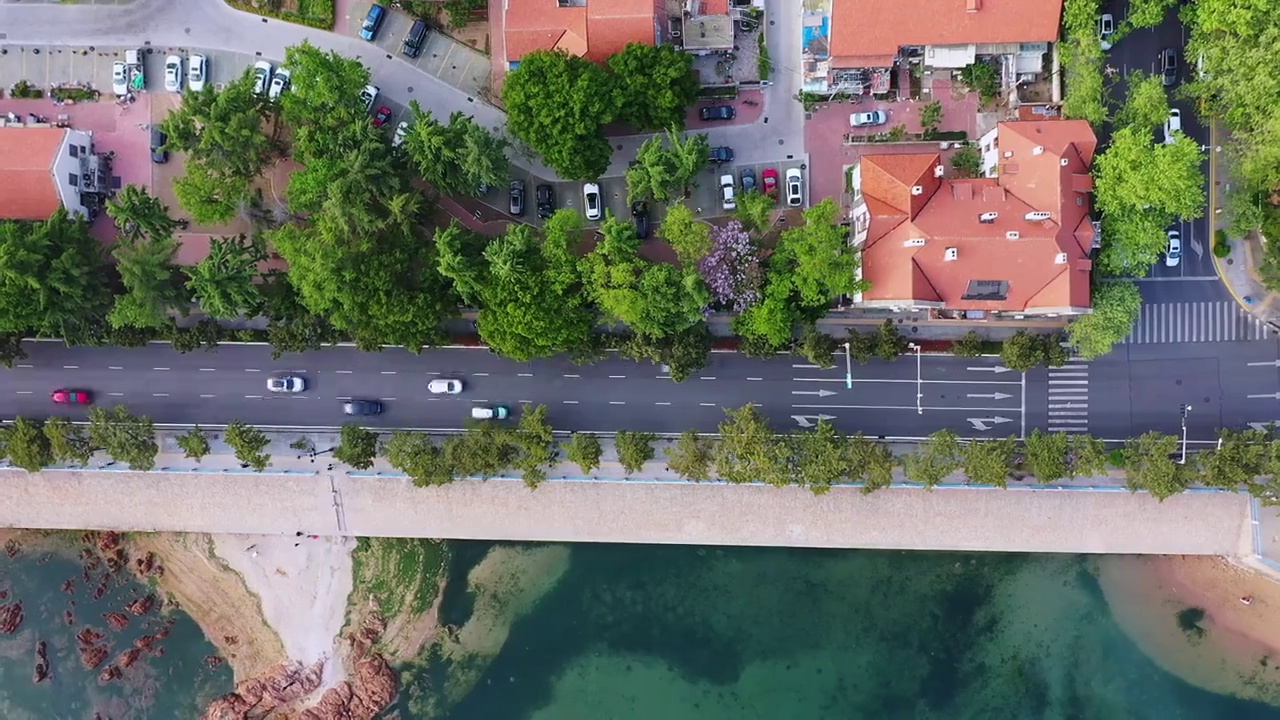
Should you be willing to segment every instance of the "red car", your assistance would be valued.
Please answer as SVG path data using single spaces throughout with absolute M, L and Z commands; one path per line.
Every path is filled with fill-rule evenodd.
M 381 127 L 389 121 L 392 115 L 390 107 L 382 106 L 377 111 L 373 120 L 374 127 Z
M 778 191 L 779 177 L 777 170 L 773 168 L 767 168 L 762 173 L 762 185 L 764 194 L 771 198 L 776 199 Z
M 92 396 L 89 391 L 68 389 L 59 389 L 52 392 L 50 397 L 55 404 L 65 404 L 88 405 L 92 404 Z

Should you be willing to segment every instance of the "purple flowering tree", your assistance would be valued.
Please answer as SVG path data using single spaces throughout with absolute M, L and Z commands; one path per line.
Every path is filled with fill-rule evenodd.
M 713 227 L 710 234 L 712 244 L 709 253 L 699 261 L 699 272 L 712 294 L 714 305 L 726 311 L 739 312 L 759 302 L 763 273 L 757 249 L 739 221 L 733 220 L 721 227 Z

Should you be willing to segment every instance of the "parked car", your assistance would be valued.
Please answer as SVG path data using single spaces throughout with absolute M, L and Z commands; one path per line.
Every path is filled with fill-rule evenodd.
M 756 176 L 754 170 L 749 168 L 745 168 L 740 171 L 740 177 L 741 189 L 744 194 L 757 190 Z
M 452 378 L 437 378 L 428 382 L 427 388 L 430 393 L 435 394 L 460 394 L 463 389 L 463 384 L 461 380 Z
M 1113 47 L 1110 39 L 1115 29 L 1114 17 L 1108 13 L 1100 15 L 1099 24 L 1099 34 L 1101 49 L 1105 51 L 1109 50 Z
M 393 134 L 392 143 L 392 147 L 398 147 L 402 145 L 407 135 L 409 129 L 409 125 L 408 121 L 401 121 L 397 126 Z
M 112 85 L 113 93 L 117 96 L 125 96 L 128 92 L 128 79 L 126 62 L 120 61 L 115 61 L 112 67 Z
M 501 420 L 506 419 L 509 415 L 508 407 L 501 405 L 494 406 L 474 406 L 471 410 L 471 416 L 473 419 L 486 420 L 494 419 Z
M 90 405 L 94 401 L 91 392 L 86 390 L 81 390 L 60 388 L 52 392 L 50 396 L 52 401 L 56 404 Z
M 295 375 L 281 375 L 268 378 L 267 387 L 270 392 L 277 393 L 298 393 L 303 392 L 306 388 L 306 383 L 303 377 Z
M 387 13 L 386 9 L 382 6 L 375 3 L 370 8 L 366 16 L 362 22 L 359 34 L 362 39 L 370 42 L 374 41 Z
M 762 184 L 764 194 L 776 200 L 778 191 L 779 177 L 776 168 L 766 168 L 762 174 Z
M 736 111 L 733 106 L 725 105 L 715 105 L 706 107 L 700 108 L 700 119 L 703 121 L 727 121 L 736 118 Z
M 1177 50 L 1174 48 L 1166 48 L 1161 53 L 1159 59 L 1163 85 L 1167 87 L 1176 84 L 1178 77 L 1178 61 Z
M 1166 267 L 1178 267 L 1181 255 L 1181 249 L 1180 232 L 1176 230 L 1170 230 L 1167 232 L 1168 246 L 1166 253 L 1165 262 Z
M 373 106 L 378 96 L 380 91 L 378 87 L 373 85 L 367 85 L 359 92 L 359 97 L 364 106 L 366 112 L 372 111 Z
M 406 35 L 403 42 L 401 51 L 403 55 L 413 58 L 417 58 L 420 53 L 428 31 L 427 23 L 421 19 L 417 19 L 414 23 Z
M 801 171 L 797 168 L 791 168 L 786 171 L 786 197 L 787 205 L 795 207 L 801 206 L 803 202 L 803 184 Z
M 888 120 L 888 113 L 882 110 L 872 110 L 874 111 L 852 113 L 850 116 L 850 123 L 851 127 L 871 127 L 885 124 Z
M 519 179 L 510 181 L 509 192 L 509 213 L 514 216 L 518 217 L 523 215 L 525 211 L 525 182 Z
M 170 55 L 166 57 L 164 69 L 164 87 L 167 92 L 180 92 L 182 81 L 182 60 L 180 56 L 174 55 Z
M 373 123 L 374 127 L 382 127 L 391 119 L 393 112 L 388 106 L 383 106 L 378 108 L 373 118 Z
M 732 210 L 736 209 L 735 189 L 733 176 L 730 174 L 725 174 L 720 176 L 719 184 L 721 189 L 722 201 L 722 206 L 724 210 Z
M 206 56 L 199 54 L 193 54 L 188 57 L 187 63 L 188 67 L 188 77 L 187 84 L 191 91 L 198 92 L 204 90 L 208 70 Z
M 257 61 L 254 65 L 254 83 L 253 88 L 255 93 L 261 95 L 267 92 L 271 77 L 273 68 L 271 64 L 265 61 Z
M 599 220 L 602 214 L 599 185 L 595 183 L 586 183 L 583 187 L 585 215 L 588 220 Z
M 636 236 L 641 239 L 646 239 L 649 234 L 649 210 L 647 201 L 640 200 L 632 203 L 630 208 L 635 230 Z
M 351 400 L 343 403 L 343 411 L 345 415 L 352 416 L 367 416 L 380 415 L 383 411 L 383 406 L 381 402 L 370 400 Z
M 165 148 L 167 141 L 167 136 L 157 125 L 152 125 L 150 135 L 150 146 L 153 163 L 158 164 L 165 164 L 168 160 L 168 152 Z
M 719 146 L 710 148 L 709 157 L 709 162 L 716 163 L 721 163 L 732 162 L 734 158 L 734 153 L 731 147 L 723 146 Z
M 1169 110 L 1169 115 L 1164 125 L 1164 140 L 1165 144 L 1173 144 L 1177 139 L 1177 134 L 1182 132 L 1181 123 L 1180 109 L 1173 108 Z
M 550 218 L 554 213 L 556 209 L 554 190 L 553 186 L 546 184 L 541 184 L 535 187 L 535 198 L 537 206 L 538 217 L 544 219 Z
M 281 68 L 276 70 L 270 84 L 268 95 L 269 99 L 276 100 L 289 88 L 291 79 L 291 71 Z

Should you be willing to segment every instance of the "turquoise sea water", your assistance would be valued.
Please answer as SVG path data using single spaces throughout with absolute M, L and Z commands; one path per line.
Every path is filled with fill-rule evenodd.
M 203 660 L 216 652 L 190 617 L 180 611 L 160 613 L 158 607 L 139 617 L 121 609 L 127 604 L 154 591 L 124 570 L 109 577 L 108 591 L 97 601 L 91 597 L 106 568 L 98 567 L 86 584 L 82 563 L 66 556 L 24 552 L 11 559 L 0 553 L 0 588 L 9 594 L 0 604 L 21 602 L 25 619 L 13 635 L 0 635 L 0 718 L 7 720 L 92 720 L 97 712 L 110 720 L 193 719 L 211 699 L 232 689 L 232 672 L 226 664 L 210 670 Z M 109 655 L 95 670 L 84 668 L 77 647 L 76 634 L 88 626 L 104 633 Z M 151 643 L 156 652 L 144 651 L 130 667 L 121 670 L 121 678 L 101 683 L 99 673 L 132 647 L 138 638 L 158 633 L 168 626 L 168 635 Z M 51 669 L 51 677 L 38 685 L 33 682 L 36 646 L 44 640 Z M 108 612 L 126 612 L 129 624 L 118 632 L 110 630 L 102 615 Z M 72 592 L 63 592 L 63 583 L 73 577 Z M 71 611 L 73 624 L 68 625 L 66 611 Z
M 572 547 L 570 569 L 532 612 L 519 621 L 473 691 L 447 713 L 452 720 L 551 720 L 934 719 L 1280 719 L 1280 708 L 1204 692 L 1159 669 L 1114 623 L 1085 557 L 1069 556 L 584 545 Z M 463 621 L 469 601 L 463 592 L 449 594 L 441 615 Z

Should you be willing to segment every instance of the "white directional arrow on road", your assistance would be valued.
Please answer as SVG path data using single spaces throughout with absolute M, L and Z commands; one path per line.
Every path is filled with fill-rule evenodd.
M 1280 429 L 1280 421 L 1271 421 L 1267 422 L 1252 422 L 1248 423 L 1249 427 L 1254 430 L 1263 431 L 1268 431 L 1272 425 Z
M 1193 237 L 1190 240 L 1190 245 L 1192 249 L 1196 254 L 1198 260 L 1203 257 L 1204 249 L 1202 245 L 1198 240 Z
M 998 400 L 1007 399 L 1013 397 L 1012 395 L 998 392 L 994 393 L 983 394 L 979 393 L 973 393 L 967 394 L 967 398 L 978 398 Z
M 822 389 L 821 390 L 811 391 L 795 390 L 790 394 L 797 395 L 815 395 L 819 397 L 826 397 L 837 393 L 834 391 Z
M 1280 367 L 1280 358 L 1279 360 L 1260 362 L 1252 362 L 1248 363 L 1248 366 L 1263 366 Z
M 973 429 L 981 431 L 990 429 L 994 425 L 1012 422 L 1011 419 L 997 416 L 990 418 L 966 418 L 973 425 Z
M 967 367 L 966 369 L 970 371 L 991 372 L 998 374 L 1012 371 L 1012 369 L 1004 366 L 994 366 L 992 367 Z
M 1252 394 L 1248 395 L 1248 398 L 1253 399 L 1273 399 L 1280 400 L 1280 391 L 1275 393 L 1267 394 Z
M 800 427 L 807 428 L 815 426 L 813 420 L 826 420 L 835 419 L 835 416 L 821 414 L 819 415 L 792 415 L 791 417 L 798 423 Z

